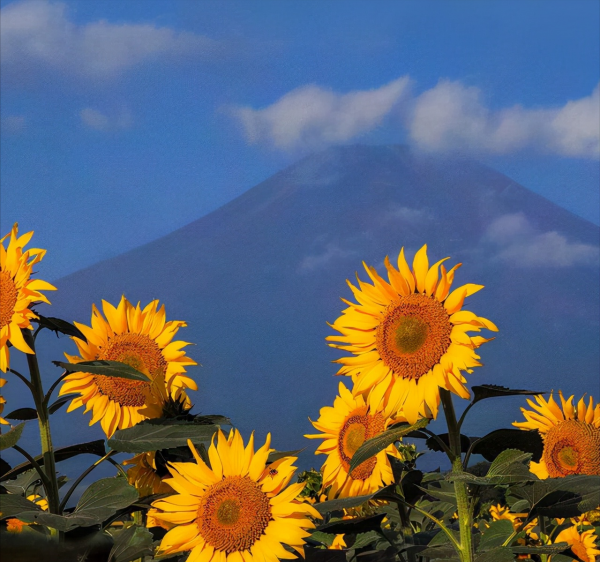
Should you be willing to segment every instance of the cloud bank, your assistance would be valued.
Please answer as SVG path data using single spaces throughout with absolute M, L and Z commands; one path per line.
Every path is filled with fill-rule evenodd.
M 233 112 L 250 144 L 262 143 L 282 151 L 320 148 L 352 141 L 386 123 L 400 123 L 411 144 L 424 151 L 504 154 L 526 149 L 568 157 L 595 158 L 600 157 L 600 98 L 598 85 L 589 96 L 567 102 L 564 106 L 555 108 L 528 109 L 518 105 L 499 109 L 490 109 L 484 102 L 482 93 L 478 88 L 466 86 L 458 81 L 441 80 L 436 86 L 416 96 L 410 95 L 410 77 L 404 76 L 378 89 L 337 93 L 315 85 L 306 86 L 293 90 L 265 108 L 237 107 Z
M 248 142 L 252 144 L 264 142 L 278 149 L 292 150 L 304 147 L 316 148 L 349 141 L 377 127 L 407 93 L 410 80 L 406 77 L 402 77 L 378 89 L 350 92 L 346 94 L 339 94 L 315 85 L 305 86 L 289 92 L 273 104 L 263 109 L 256 110 L 249 107 L 241 107 L 234 109 L 234 113 L 242 123 Z
M 485 235 L 486 240 L 498 246 L 499 250 L 494 259 L 498 259 L 519 267 L 537 267 L 541 266 L 559 268 L 572 266 L 597 264 L 600 256 L 600 249 L 596 246 L 575 242 L 570 242 L 562 235 L 556 231 L 538 232 L 530 223 L 523 212 L 503 215 L 490 224 Z
M 0 59 L 3 70 L 25 77 L 40 70 L 44 70 L 96 80 L 103 80 L 115 77 L 136 65 L 162 57 L 178 57 L 190 54 L 207 54 L 214 49 L 215 42 L 210 39 L 187 32 L 177 32 L 167 27 L 160 27 L 150 24 L 112 24 L 103 20 L 83 25 L 76 24 L 69 19 L 66 4 L 40 0 L 28 0 L 10 4 L 3 8 L 0 15 Z

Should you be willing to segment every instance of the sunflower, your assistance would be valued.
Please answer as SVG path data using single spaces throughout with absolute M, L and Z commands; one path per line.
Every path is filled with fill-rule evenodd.
M 173 478 L 165 480 L 178 494 L 153 502 L 153 518 L 177 525 L 163 536 L 158 553 L 162 555 L 192 550 L 187 562 L 247 562 L 256 561 L 275 562 L 280 559 L 295 559 L 296 555 L 284 548 L 283 543 L 303 555 L 304 538 L 310 535 L 306 530 L 315 526 L 308 516 L 320 518 L 319 513 L 299 496 L 306 483 L 288 484 L 296 468 L 292 465 L 296 457 L 284 457 L 267 466 L 266 462 L 270 451 L 270 433 L 262 447 L 255 452 L 253 434 L 245 448 L 242 438 L 237 430 L 232 430 L 227 438 L 220 430 L 208 450 L 211 468 L 202 460 L 193 445 L 187 441 L 197 462 L 171 463 L 168 468 Z
M 45 256 L 46 250 L 31 248 L 24 252 L 24 247 L 31 239 L 34 231 L 18 236 L 18 226 L 16 222 L 10 233 L 3 237 L 0 241 L 0 371 L 5 372 L 10 368 L 9 343 L 22 352 L 30 354 L 35 353 L 25 341 L 21 329 L 32 329 L 30 320 L 38 317 L 29 307 L 32 303 L 40 301 L 50 304 L 49 299 L 39 291 L 46 290 L 57 290 L 54 286 L 42 280 L 30 278 L 33 266 L 39 262 Z M 10 237 L 7 248 L 4 247 L 4 241 Z
M 99 421 L 108 438 L 118 429 L 130 427 L 146 418 L 161 417 L 163 405 L 170 397 L 190 403 L 185 393 L 186 388 L 197 390 L 197 384 L 185 374 L 185 366 L 198 364 L 186 355 L 182 348 L 189 344 L 182 341 L 172 341 L 179 328 L 187 325 L 182 321 L 166 321 L 164 305 L 158 309 L 158 300 L 152 301 L 142 310 L 139 303 L 135 307 L 123 296 L 118 306 L 102 301 L 105 319 L 95 305 L 92 306 L 91 327 L 74 322 L 88 341 L 73 337 L 81 356 L 65 355 L 71 363 L 96 360 L 111 360 L 125 363 L 147 375 L 152 383 L 85 373 L 72 373 L 66 377 L 59 394 L 76 393 L 80 395 L 72 400 L 67 411 L 71 411 L 81 406 L 86 406 L 85 412 L 94 409 L 90 425 Z
M 334 361 L 342 365 L 337 374 L 351 376 L 355 384 L 353 394 L 363 394 L 376 386 L 375 395 L 380 399 L 391 384 L 399 385 L 405 398 L 404 413 L 410 423 L 415 423 L 422 413 L 436 418 L 440 400 L 439 388 L 448 389 L 463 398 L 470 397 L 462 371 L 471 373 L 473 367 L 480 366 L 479 357 L 474 350 L 490 339 L 467 335 L 469 331 L 479 332 L 481 328 L 497 331 L 496 326 L 488 320 L 462 309 L 465 298 L 482 289 L 482 285 L 467 284 L 450 291 L 457 265 L 448 271 L 442 264 L 446 258 L 429 267 L 426 244 L 415 255 L 412 271 L 408 266 L 402 249 L 398 258 L 398 269 L 394 268 L 387 256 L 384 261 L 390 283 L 381 278 L 373 267 L 363 264 L 372 283 L 363 282 L 357 277 L 358 287 L 347 281 L 358 304 L 342 299 L 348 306 L 331 326 L 342 335 L 327 336 L 327 340 L 337 342 L 329 345 L 354 354 Z
M 555 539 L 554 543 L 567 542 L 574 553 L 584 562 L 596 562 L 596 556 L 600 554 L 600 550 L 596 548 L 596 544 L 597 536 L 594 530 L 589 530 L 579 533 L 577 524 L 560 532 Z
M 0 395 L 0 420 L 0 425 L 10 425 L 10 423 L 5 419 L 1 416 L 3 412 L 5 405 L 6 401 L 4 397 Z M 0 388 L 1 388 L 6 384 L 7 380 L 0 377 Z
M 398 410 L 398 387 L 393 388 L 383 407 L 383 401 L 372 402 L 373 393 L 369 394 L 366 399 L 361 395 L 353 396 L 343 383 L 339 383 L 339 396 L 335 398 L 333 407 L 325 407 L 320 410 L 320 418 L 316 421 L 311 421 L 314 427 L 323 433 L 304 436 L 311 439 L 324 439 L 323 443 L 316 449 L 316 454 L 326 454 L 327 458 L 323 465 L 323 490 L 329 488 L 328 495 L 329 499 L 336 497 L 351 497 L 369 494 L 394 481 L 388 453 L 400 459 L 401 455 L 393 444 L 361 464 L 349 473 L 350 462 L 354 454 L 365 441 L 381 433 L 393 423 L 406 420 L 398 415 L 394 415 Z
M 171 487 L 163 481 L 156 471 L 156 465 L 155 458 L 156 452 L 152 451 L 139 454 L 132 458 L 122 462 L 123 465 L 133 465 L 127 472 L 128 483 L 134 486 L 138 490 L 140 497 L 144 497 L 154 494 L 159 494 L 170 493 L 173 491 Z
M 540 432 L 544 442 L 542 457 L 539 463 L 530 462 L 530 470 L 540 478 L 561 477 L 573 474 L 600 475 L 600 404 L 595 405 L 591 396 L 587 405 L 582 397 L 575 407 L 573 403 L 573 395 L 566 401 L 560 391 L 559 395 L 562 405 L 562 411 L 554 399 L 552 394 L 547 402 L 542 396 L 535 396 L 536 403 L 530 399 L 526 400 L 534 411 L 520 408 L 527 422 L 513 422 L 515 426 L 525 430 L 536 430 Z
M 343 549 L 347 547 L 347 545 L 344 540 L 344 534 L 337 534 L 334 538 L 332 544 L 327 548 L 330 550 L 345 550 Z

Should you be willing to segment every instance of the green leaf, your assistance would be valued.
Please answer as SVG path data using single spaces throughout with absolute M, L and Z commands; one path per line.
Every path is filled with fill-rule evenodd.
M 426 443 L 426 446 L 431 450 L 435 452 L 442 452 L 443 450 L 436 438 L 432 436 L 428 436 Z M 470 438 L 460 433 L 461 452 L 466 453 L 469 449 L 473 440 L 478 438 Z M 448 433 L 438 434 L 437 436 L 445 445 L 449 447 L 449 437 Z
M 447 480 L 452 481 L 460 481 L 471 484 L 496 486 L 495 485 L 538 480 L 536 476 L 530 472 L 528 468 L 524 463 L 528 462 L 531 457 L 531 453 L 526 453 L 516 450 L 510 449 L 502 452 L 494 461 L 490 467 L 485 477 L 478 477 L 466 472 L 457 474 L 453 473 L 448 473 Z
M 17 494 L 0 494 L 0 519 L 2 519 L 19 516 L 22 512 L 41 511 L 41 508 L 35 503 Z
M 35 409 L 26 407 L 27 408 L 20 408 L 15 410 L 4 416 L 6 418 L 10 419 L 23 420 L 27 421 L 30 420 L 37 419 L 37 412 Z
M 40 477 L 35 469 L 31 469 L 26 471 L 16 478 L 17 479 L 7 481 L 2 484 L 7 491 L 12 494 L 18 494 L 26 497 L 28 490 L 32 484 L 40 481 Z
M 313 506 L 319 513 L 324 514 L 329 512 L 338 511 L 358 506 L 373 498 L 376 493 L 367 495 L 351 497 L 327 501 L 315 504 Z
M 267 464 L 272 463 L 282 458 L 289 457 L 295 457 L 305 450 L 305 448 L 297 450 L 289 451 L 274 451 L 270 453 L 267 460 Z
M 23 422 L 12 428 L 6 433 L 0 435 L 0 451 L 12 447 L 17 444 L 20 438 L 24 428 L 26 422 Z
M 526 431 L 518 429 L 500 429 L 490 433 L 473 443 L 472 454 L 478 454 L 483 456 L 487 461 L 492 462 L 504 451 L 508 449 L 515 449 L 531 454 L 534 461 L 539 462 L 543 452 L 543 441 L 538 431 Z
M 376 531 L 370 531 L 365 533 L 359 533 L 356 538 L 352 546 L 353 549 L 357 549 L 366 547 L 373 543 L 382 538 L 381 533 Z
M 114 544 L 109 554 L 108 562 L 129 562 L 138 558 L 142 558 L 153 553 L 153 535 L 145 528 L 134 525 L 114 534 Z
M 380 513 L 365 517 L 357 517 L 350 519 L 334 521 L 320 526 L 316 530 L 326 533 L 339 534 L 356 534 L 379 530 L 381 527 L 381 521 L 386 517 L 386 513 Z
M 106 454 L 105 445 L 105 441 L 102 439 L 85 443 L 59 448 L 54 451 L 55 457 L 55 461 L 58 462 L 66 460 L 80 454 L 92 454 L 101 457 Z M 32 468 L 31 462 L 27 461 L 15 467 L 0 478 L 1 482 L 11 479 Z M 41 467 L 44 463 L 44 456 L 40 455 L 34 458 Z
M 472 405 L 480 401 L 488 398 L 521 395 L 534 396 L 544 394 L 548 392 L 542 391 L 536 391 L 516 389 L 511 389 L 506 387 L 495 385 L 481 385 L 477 386 L 473 386 L 472 390 L 474 397 L 472 401 Z
M 77 527 L 87 527 L 100 524 L 116 513 L 120 509 L 127 507 L 138 499 L 138 494 L 135 488 L 127 483 L 124 477 L 102 479 L 91 484 L 83 493 L 74 511 L 67 515 L 62 516 L 44 512 L 25 512 L 19 516 L 25 522 L 41 524 L 62 531 L 69 531 Z
M 40 327 L 48 329 L 55 332 L 56 334 L 61 333 L 70 336 L 77 337 L 87 343 L 87 340 L 81 331 L 77 327 L 70 323 L 61 319 L 53 317 L 45 317 L 38 314 L 38 318 L 32 320 L 37 323 L 38 323 Z
M 57 361 L 53 361 L 54 364 L 61 367 L 70 373 L 75 372 L 80 372 L 98 375 L 109 376 L 141 381 L 146 382 L 151 382 L 150 378 L 132 367 L 124 363 L 114 361 L 100 360 L 95 361 L 85 361 L 74 364 L 61 362 Z
M 508 547 L 498 547 L 496 548 L 477 555 L 474 562 L 514 562 L 514 556 L 511 549 Z
M 54 403 L 50 405 L 48 409 L 49 413 L 49 414 L 53 414 L 69 401 L 73 399 L 73 396 L 63 396 L 55 401 Z
M 515 497 L 527 500 L 531 507 L 528 517 L 528 521 L 539 515 L 550 517 L 568 518 L 574 517 L 596 508 L 600 494 L 600 476 L 592 475 L 571 475 L 561 478 L 550 478 L 527 484 L 512 486 L 509 490 L 509 494 Z
M 199 444 L 203 442 L 209 442 L 215 432 L 219 429 L 218 425 L 195 424 L 190 422 L 175 420 L 169 424 L 166 419 L 160 425 L 151 420 L 147 420 L 132 427 L 121 430 L 117 430 L 108 442 L 109 447 L 119 452 L 136 453 L 187 446 L 188 438 L 195 444 Z
M 538 546 L 516 546 L 510 547 L 514 554 L 535 554 L 539 555 L 546 554 L 555 554 L 563 552 L 569 548 L 569 544 L 565 542 L 555 543 L 550 545 Z
M 397 425 L 374 437 L 364 442 L 354 454 L 351 460 L 349 469 L 349 473 L 365 461 L 377 454 L 412 431 L 420 429 L 426 426 L 431 421 L 427 418 L 423 418 L 412 425 Z
M 492 521 L 489 528 L 483 531 L 479 545 L 478 552 L 488 551 L 500 546 L 513 534 L 513 523 L 509 520 L 504 520 Z

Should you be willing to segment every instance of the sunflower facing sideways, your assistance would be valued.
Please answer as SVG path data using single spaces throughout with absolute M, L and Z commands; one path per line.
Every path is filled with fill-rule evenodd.
M 404 414 L 410 423 L 415 423 L 421 415 L 436 417 L 440 401 L 439 388 L 444 388 L 463 398 L 470 398 L 462 371 L 472 373 L 472 368 L 481 365 L 475 349 L 489 340 L 480 336 L 470 336 L 466 332 L 478 332 L 483 328 L 497 332 L 496 326 L 488 320 L 462 309 L 465 298 L 482 289 L 482 285 L 467 284 L 450 291 L 458 264 L 448 271 L 442 264 L 448 257 L 429 267 L 426 244 L 415 255 L 411 271 L 401 249 L 398 259 L 398 270 L 385 258 L 389 282 L 378 275 L 374 268 L 363 264 L 372 283 L 362 282 L 357 275 L 358 287 L 347 281 L 358 304 L 342 299 L 348 306 L 331 326 L 342 335 L 327 336 L 331 346 L 354 354 L 334 361 L 342 365 L 337 374 L 352 377 L 354 384 L 353 394 L 364 394 L 374 387 L 375 401 L 383 397 L 391 384 L 399 385 L 403 394 Z
M 573 474 L 600 475 L 600 404 L 595 405 L 592 396 L 586 406 L 584 398 L 580 399 L 576 406 L 573 405 L 573 395 L 567 401 L 559 391 L 562 408 L 557 404 L 552 394 L 548 400 L 539 395 L 535 397 L 536 402 L 530 399 L 526 400 L 533 411 L 520 408 L 527 422 L 514 422 L 513 425 L 522 429 L 539 431 L 544 441 L 543 453 L 539 463 L 531 461 L 529 469 L 541 479 L 561 477 Z
M 138 490 L 140 497 L 145 497 L 154 494 L 158 494 L 169 493 L 173 491 L 158 474 L 155 459 L 156 452 L 153 451 L 141 453 L 132 458 L 122 462 L 123 465 L 132 465 L 127 472 L 128 482 Z
M 403 417 L 392 416 L 398 411 L 398 387 L 394 387 L 387 399 L 385 408 L 381 401 L 372 402 L 373 393 L 368 394 L 366 401 L 361 395 L 355 396 L 340 382 L 339 387 L 339 395 L 335 398 L 333 407 L 325 407 L 320 410 L 320 418 L 316 421 L 311 421 L 314 427 L 324 433 L 304 436 L 311 439 L 324 439 L 323 443 L 316 449 L 316 454 L 326 454 L 327 458 L 323 466 L 323 490 L 329 488 L 328 499 L 359 496 L 371 493 L 394 481 L 388 453 L 401 459 L 400 454 L 393 444 L 358 466 L 349 474 L 350 463 L 354 454 L 365 441 L 383 432 L 393 423 L 405 421 Z
M 49 299 L 39 291 L 56 290 L 54 286 L 40 279 L 31 279 L 32 267 L 43 259 L 46 251 L 38 248 L 23 249 L 33 237 L 33 231 L 18 236 L 18 224 L 15 224 L 10 233 L 0 239 L 0 368 L 1 372 L 7 372 L 10 367 L 9 341 L 17 350 L 30 354 L 34 353 L 24 339 L 21 329 L 32 329 L 30 320 L 38 317 L 30 308 L 31 303 L 42 302 L 50 304 Z M 9 237 L 8 245 L 5 249 L 4 242 Z
M 138 303 L 135 307 L 123 296 L 117 308 L 106 301 L 101 301 L 105 319 L 94 304 L 92 308 L 91 327 L 74 322 L 88 341 L 73 337 L 81 356 L 65 355 L 70 363 L 98 360 L 112 360 L 127 364 L 148 376 L 152 383 L 85 373 L 72 373 L 66 377 L 59 394 L 76 393 L 80 395 L 72 400 L 67 412 L 86 405 L 85 413 L 93 409 L 90 425 L 99 421 L 107 436 L 111 437 L 116 430 L 130 427 L 147 418 L 161 417 L 163 403 L 169 397 L 189 403 L 184 389 L 197 389 L 196 383 L 186 375 L 186 366 L 198 364 L 186 355 L 182 348 L 189 344 L 182 341 L 172 341 L 179 328 L 187 325 L 182 321 L 166 321 L 164 305 L 158 308 L 158 300 L 151 301 L 143 310 Z
M 572 551 L 578 558 L 584 562 L 596 562 L 596 557 L 600 555 L 600 550 L 596 547 L 597 535 L 593 529 L 586 530 L 580 533 L 577 524 L 560 532 L 554 540 L 554 544 L 564 542 L 568 543 Z M 551 555 L 550 562 L 552 562 L 553 557 Z
M 156 520 L 175 526 L 164 535 L 158 551 L 159 556 L 191 550 L 186 562 L 276 562 L 281 559 L 296 559 L 297 555 L 285 548 L 284 544 L 303 555 L 304 538 L 310 535 L 306 530 L 315 526 L 309 517 L 320 518 L 319 513 L 299 496 L 306 483 L 289 484 L 295 470 L 293 463 L 296 457 L 285 457 L 266 465 L 270 450 L 270 433 L 264 445 L 255 452 L 253 434 L 245 448 L 240 433 L 234 428 L 227 439 L 221 430 L 208 449 L 210 467 L 203 461 L 190 441 L 188 441 L 196 462 L 170 463 L 168 467 L 172 477 L 165 480 L 178 494 L 153 502 L 152 516 Z

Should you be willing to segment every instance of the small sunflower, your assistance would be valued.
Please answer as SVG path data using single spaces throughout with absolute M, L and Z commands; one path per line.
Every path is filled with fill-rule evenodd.
M 270 433 L 262 447 L 255 452 L 253 434 L 245 448 L 241 435 L 233 429 L 227 438 L 220 430 L 208 450 L 211 467 L 204 463 L 190 441 L 187 441 L 197 462 L 171 463 L 168 468 L 173 478 L 165 480 L 178 494 L 153 502 L 152 516 L 156 520 L 176 525 L 162 539 L 158 553 L 160 555 L 191 551 L 188 562 L 275 562 L 280 559 L 295 559 L 296 555 L 284 548 L 284 544 L 303 555 L 304 538 L 310 535 L 306 530 L 315 527 L 309 517 L 320 518 L 319 513 L 299 496 L 306 483 L 288 484 L 293 475 L 295 457 L 285 457 L 267 466 L 266 462 L 270 451 Z
M 600 475 L 600 404 L 595 405 L 591 396 L 587 405 L 582 397 L 574 407 L 572 395 L 567 401 L 559 391 L 562 408 L 555 402 L 552 393 L 548 401 L 539 395 L 535 397 L 536 402 L 530 399 L 526 400 L 534 411 L 520 408 L 527 422 L 513 422 L 515 426 L 525 430 L 536 430 L 540 432 L 544 442 L 542 458 L 539 463 L 530 462 L 530 470 L 541 479 L 561 477 L 573 474 Z
M 127 472 L 128 483 L 134 486 L 138 490 L 140 497 L 145 497 L 154 494 L 161 494 L 173 492 L 172 488 L 159 476 L 156 470 L 156 465 L 155 458 L 156 452 L 152 451 L 139 454 L 130 459 L 123 461 L 122 465 L 132 465 Z
M 393 444 L 359 465 L 349 474 L 350 463 L 354 454 L 365 441 L 385 431 L 391 424 L 405 420 L 397 414 L 398 408 L 398 387 L 393 388 L 385 403 L 381 401 L 373 402 L 373 393 L 368 394 L 366 401 L 362 395 L 355 396 L 340 382 L 339 387 L 339 396 L 335 398 L 333 407 L 321 408 L 319 420 L 310 423 L 323 433 L 304 436 L 311 439 L 324 439 L 323 443 L 317 448 L 316 454 L 326 454 L 327 458 L 322 468 L 323 476 L 323 490 L 329 489 L 328 495 L 329 499 L 337 497 L 351 497 L 369 494 L 394 481 L 388 453 L 401 459 L 401 455 Z
M 165 392 L 177 400 L 183 400 L 189 404 L 185 389 L 197 390 L 197 384 L 186 375 L 186 366 L 198 364 L 186 355 L 182 348 L 190 344 L 182 341 L 172 341 L 179 328 L 187 325 L 182 321 L 166 321 L 164 305 L 158 308 L 158 300 L 151 301 L 143 310 L 138 303 L 135 307 L 123 296 L 117 308 L 106 301 L 101 301 L 105 319 L 95 305 L 92 306 L 91 327 L 75 322 L 88 342 L 72 336 L 81 356 L 65 355 L 71 363 L 98 360 L 110 360 L 125 363 L 145 374 L 151 379 L 152 383 L 85 373 L 73 373 L 66 377 L 59 394 L 77 393 L 81 395 L 72 400 L 67 412 L 86 405 L 85 412 L 94 409 L 90 425 L 99 421 L 108 438 L 118 429 L 130 427 L 146 418 L 161 417 L 163 404 L 168 399 Z
M 361 281 L 357 275 L 358 287 L 347 281 L 358 304 L 342 299 L 348 306 L 331 326 L 342 335 L 328 336 L 327 340 L 337 342 L 329 345 L 354 354 L 334 361 L 343 365 L 337 374 L 351 376 L 355 385 L 353 394 L 363 394 L 375 387 L 376 397 L 381 398 L 392 383 L 399 385 L 405 398 L 404 413 L 410 423 L 415 423 L 421 414 L 430 414 L 436 418 L 440 400 L 439 388 L 444 388 L 463 398 L 470 398 L 462 371 L 472 373 L 472 368 L 481 365 L 475 349 L 490 339 L 467 335 L 469 331 L 479 332 L 482 328 L 497 331 L 496 326 L 490 321 L 462 308 L 465 298 L 482 289 L 482 285 L 466 284 L 450 292 L 456 270 L 460 264 L 447 271 L 442 263 L 446 258 L 429 267 L 426 244 L 415 255 L 412 271 L 408 266 L 402 249 L 398 258 L 398 270 L 391 264 L 387 256 L 384 261 L 390 283 L 381 278 L 374 268 L 363 264 L 373 284 Z
M 24 248 L 33 236 L 33 231 L 19 236 L 17 223 L 10 232 L 0 240 L 0 370 L 5 373 L 10 367 L 9 341 L 16 349 L 29 354 L 35 353 L 23 339 L 22 329 L 32 329 L 30 320 L 38 317 L 29 307 L 32 303 L 41 301 L 50 304 L 49 299 L 39 291 L 56 290 L 54 286 L 40 279 L 31 279 L 32 267 L 44 257 L 46 250 L 31 248 L 25 251 Z M 7 248 L 4 247 L 4 241 L 10 237 Z
M 574 525 L 562 531 L 555 538 L 554 543 L 558 543 L 565 542 L 569 544 L 573 553 L 577 555 L 583 562 L 596 562 L 596 556 L 600 555 L 600 551 L 596 546 L 597 536 L 594 530 L 587 530 L 580 533 L 577 525 Z M 552 556 L 549 560 L 552 561 Z
M 538 524 L 537 518 L 532 520 L 523 527 L 523 523 L 526 519 L 528 515 L 527 513 L 511 513 L 508 507 L 497 504 L 490 507 L 489 511 L 493 521 L 502 520 L 508 520 L 512 522 L 515 531 L 524 531 L 532 540 L 538 540 L 539 536 L 533 530 Z
M 5 419 L 1 416 L 3 412 L 6 403 L 6 399 L 2 396 L 0 394 L 0 421 L 0 425 L 10 425 L 10 423 Z M 0 388 L 1 388 L 6 384 L 7 380 L 0 377 Z
M 344 540 L 344 534 L 337 534 L 334 538 L 332 544 L 327 548 L 330 550 L 345 550 L 343 549 L 347 547 L 347 545 Z

